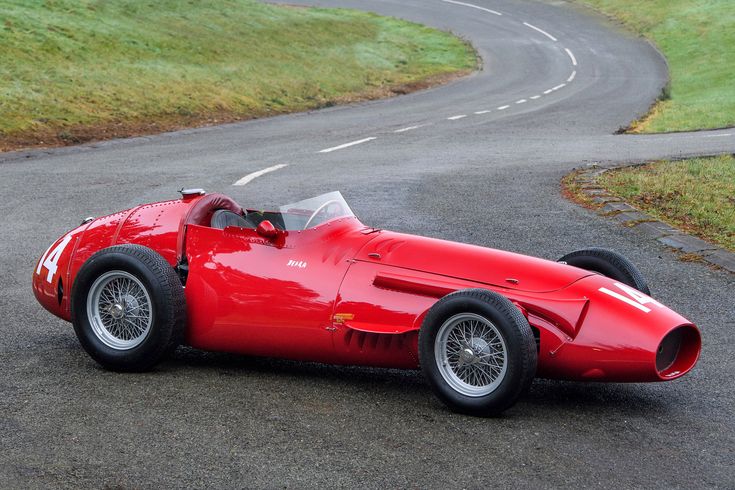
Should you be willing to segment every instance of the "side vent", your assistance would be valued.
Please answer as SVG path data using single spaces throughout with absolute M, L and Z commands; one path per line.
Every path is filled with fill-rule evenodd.
M 389 352 L 394 351 L 398 352 L 403 350 L 406 340 L 406 334 L 387 334 L 371 333 L 348 329 L 347 330 L 343 339 L 349 351 L 373 352 L 378 351 Z
M 57 296 L 58 304 L 61 305 L 63 299 L 64 293 L 63 283 L 61 278 L 60 277 L 57 286 Z
M 540 353 L 540 330 L 537 328 L 531 325 L 531 327 L 535 342 L 536 346 L 537 353 Z

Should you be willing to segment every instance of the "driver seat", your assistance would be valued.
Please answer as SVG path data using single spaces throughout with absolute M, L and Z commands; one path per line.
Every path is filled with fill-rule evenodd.
M 213 213 L 210 224 L 211 228 L 223 229 L 229 226 L 244 228 L 252 228 L 251 225 L 243 215 L 226 209 L 218 209 Z

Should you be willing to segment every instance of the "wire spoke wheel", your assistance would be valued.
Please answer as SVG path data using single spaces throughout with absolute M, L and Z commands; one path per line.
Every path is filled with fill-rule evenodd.
M 105 345 L 115 350 L 126 350 L 134 348 L 142 343 L 150 331 L 153 321 L 153 310 L 151 298 L 143 283 L 135 276 L 125 271 L 113 270 L 103 274 L 96 279 L 90 288 L 86 303 L 87 313 L 94 335 Z
M 184 340 L 186 324 L 186 303 L 183 285 L 179 276 L 172 266 L 157 251 L 135 244 L 121 244 L 101 249 L 85 261 L 74 280 L 71 296 L 71 314 L 75 332 L 83 348 L 94 360 L 107 369 L 124 372 L 138 372 L 150 369 L 171 353 Z
M 446 382 L 457 392 L 470 397 L 481 397 L 494 391 L 502 382 L 506 374 L 508 363 L 508 352 L 505 341 L 500 332 L 493 323 L 481 316 L 473 313 L 460 313 L 449 318 L 440 327 L 435 340 L 434 355 L 440 373 Z
M 518 307 L 507 298 L 493 291 L 477 288 L 454 291 L 440 299 L 427 312 L 419 332 L 419 359 L 421 368 L 437 397 L 454 411 L 471 415 L 496 416 L 513 405 L 530 386 L 536 373 L 537 359 L 537 349 L 532 330 L 527 319 Z

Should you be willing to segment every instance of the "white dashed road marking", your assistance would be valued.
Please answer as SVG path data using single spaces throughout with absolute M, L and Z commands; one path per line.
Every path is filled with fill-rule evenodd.
M 409 131 L 420 128 L 421 127 L 426 126 L 426 124 L 422 125 L 418 125 L 410 126 L 395 130 L 394 133 L 400 133 Z
M 734 135 L 731 133 L 725 133 L 721 134 L 705 135 L 701 136 L 704 138 L 727 137 L 732 136 Z
M 356 145 L 370 141 L 376 139 L 376 137 L 369 137 L 363 139 L 351 142 L 337 146 L 325 149 L 319 151 L 319 153 L 327 153 Z
M 477 9 L 480 10 L 496 15 L 501 16 L 502 14 L 500 12 L 479 6 L 473 4 L 452 0 L 441 0 L 447 3 L 464 6 Z
M 523 22 L 524 25 L 542 34 L 550 39 L 555 42 L 557 41 L 557 38 L 556 38 L 547 32 L 533 25 L 526 22 Z
M 286 164 L 278 164 L 249 174 L 248 174 L 233 184 L 235 186 L 243 186 L 255 179 L 263 175 L 277 170 L 289 166 Z
M 504 14 L 497 11 L 470 3 L 456 0 L 440 0 L 446 3 L 471 8 L 500 16 Z M 354 141 L 337 146 L 324 149 L 319 151 L 319 153 L 327 153 L 346 148 L 376 139 L 376 137 L 369 137 Z M 234 185 L 242 185 L 263 174 L 277 169 L 286 165 L 279 165 L 246 176 Z M 557 38 L 548 32 L 534 25 L 523 21 L 523 25 L 541 34 L 554 42 L 558 42 Z M 566 83 L 562 83 L 550 89 L 543 91 L 544 96 L 564 87 L 575 79 L 577 71 L 573 70 L 567 79 Z M 394 133 L 401 133 L 417 129 L 432 124 L 413 125 L 391 131 Z M 515 104 L 523 104 L 541 98 L 542 94 L 538 94 L 515 101 Z M 573 52 L 568 48 L 564 48 L 573 66 L 577 67 L 578 63 Z M 446 117 L 446 120 L 455 121 L 468 117 L 467 113 Z M 491 110 L 479 110 L 472 113 L 476 115 L 483 115 L 491 112 Z M 497 107 L 497 111 L 504 111 L 512 106 L 508 104 Z M 707 135 L 706 137 L 731 136 L 729 134 L 711 135 Z

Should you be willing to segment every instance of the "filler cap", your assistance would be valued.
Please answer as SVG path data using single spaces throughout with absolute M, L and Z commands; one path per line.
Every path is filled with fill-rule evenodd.
M 178 191 L 182 196 L 185 200 L 186 199 L 198 196 L 204 195 L 205 193 L 204 189 L 199 188 L 195 188 L 185 189 L 183 188 Z

